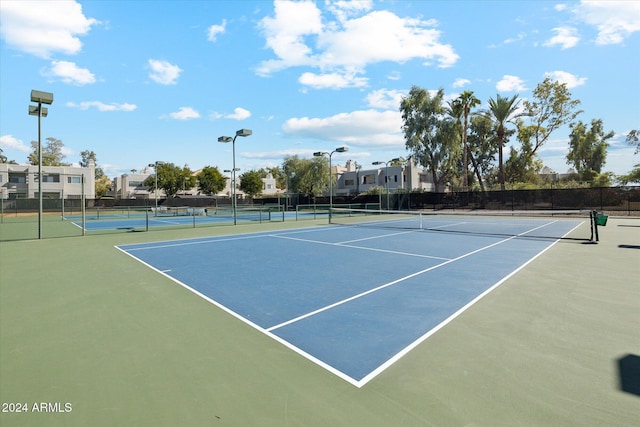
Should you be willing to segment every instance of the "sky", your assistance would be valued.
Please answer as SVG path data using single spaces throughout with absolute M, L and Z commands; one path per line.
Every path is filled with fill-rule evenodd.
M 96 152 L 98 165 L 112 178 L 161 160 L 196 170 L 208 165 L 231 170 L 233 144 L 218 143 L 218 136 L 233 136 L 238 129 L 252 129 L 253 135 L 235 140 L 236 167 L 243 171 L 281 165 L 285 156 L 312 157 L 313 153 L 347 146 L 350 151 L 332 155 L 334 165 L 353 160 L 365 169 L 374 168 L 371 163 L 406 156 L 399 103 L 413 85 L 434 91 L 443 88 L 448 100 L 470 90 L 482 103 L 475 111 L 486 110 L 490 97 L 519 95 L 520 99 L 531 99 L 533 89 L 547 77 L 566 83 L 574 99 L 581 100 L 579 121 L 603 120 L 605 131 L 613 131 L 604 171 L 627 174 L 640 159 L 624 139 L 630 130 L 640 128 L 640 1 L 266 1 L 51 1 L 1 0 L 0 5 L 0 147 L 9 160 L 25 163 L 37 134 L 37 118 L 28 115 L 31 89 L 54 93 L 54 101 L 42 123 L 42 141 L 49 136 L 63 141 L 66 162 L 77 164 L 84 149 Z M 554 132 L 538 154 L 546 166 L 559 173 L 567 172 L 568 125 Z M 519 145 L 514 137 L 509 145 Z

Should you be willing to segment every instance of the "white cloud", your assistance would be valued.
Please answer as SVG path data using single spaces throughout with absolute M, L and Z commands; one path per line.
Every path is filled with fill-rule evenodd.
M 305 43 L 305 37 L 320 34 L 322 29 L 321 13 L 314 3 L 308 1 L 300 2 L 279 1 L 274 3 L 275 16 L 262 18 L 259 25 L 265 37 L 267 47 L 273 50 L 278 59 L 265 61 L 260 66 L 257 71 L 259 75 L 267 75 L 273 72 L 292 66 L 312 64 L 317 61 L 311 57 L 311 49 Z
M 595 42 L 599 45 L 620 44 L 633 33 L 640 31 L 640 2 L 636 1 L 615 1 L 611 0 L 591 1 L 583 1 L 573 9 L 574 14 L 582 21 L 597 28 L 598 34 Z
M 217 112 L 213 112 L 208 115 L 210 120 L 216 120 L 224 118 L 228 119 L 239 120 L 244 120 L 252 116 L 250 111 L 240 107 L 236 107 L 233 113 L 228 114 L 224 114 Z
M 453 82 L 452 87 L 456 88 L 460 88 L 470 84 L 471 82 L 470 80 L 463 78 L 458 78 Z
M 172 85 L 177 83 L 177 80 L 180 74 L 183 70 L 176 65 L 172 64 L 167 61 L 163 61 L 159 60 L 149 59 L 148 63 L 151 70 L 149 77 L 157 83 L 165 85 Z
M 356 16 L 362 12 L 366 12 L 372 9 L 372 0 L 361 0 L 351 1 L 339 0 L 327 4 L 328 10 L 335 15 L 339 22 L 344 22 L 351 16 Z
M 209 41 L 214 42 L 217 40 L 217 36 L 220 34 L 224 34 L 226 30 L 226 20 L 223 20 L 221 24 L 219 25 L 211 25 L 208 29 L 207 33 L 207 37 Z
M 265 76 L 289 67 L 302 66 L 318 68 L 320 73 L 304 73 L 299 82 L 315 87 L 334 88 L 360 86 L 366 81 L 361 78 L 354 80 L 353 76 L 364 73 L 368 65 L 387 61 L 401 63 L 414 59 L 424 59 L 426 66 L 435 63 L 442 68 L 449 67 L 456 63 L 459 57 L 451 46 L 440 42 L 441 33 L 436 29 L 437 21 L 411 18 L 402 18 L 388 11 L 370 11 L 372 2 L 346 2 L 328 3 L 328 8 L 338 19 L 333 21 L 318 8 L 315 3 L 309 1 L 301 2 L 277 1 L 275 5 L 274 17 L 264 17 L 258 24 L 266 40 L 266 46 L 272 50 L 276 58 L 261 62 L 256 71 L 259 75 Z
M 573 47 L 578 43 L 580 39 L 577 34 L 577 30 L 572 27 L 558 27 L 551 30 L 555 32 L 555 36 L 554 36 L 542 44 L 546 46 L 552 47 L 558 45 L 563 49 L 567 49 Z
M 170 118 L 178 120 L 184 120 L 195 119 L 200 118 L 200 113 L 192 108 L 190 107 L 180 107 L 179 111 L 170 113 L 169 116 Z
M 250 117 L 251 116 L 251 112 L 243 108 L 239 107 L 238 107 L 234 109 L 234 113 L 224 116 L 225 118 L 239 120 L 244 120 Z
M 51 68 L 43 73 L 45 75 L 50 77 L 59 78 L 65 83 L 81 86 L 96 83 L 95 75 L 85 68 L 79 68 L 75 63 L 67 61 L 52 61 Z
M 523 91 L 527 89 L 525 85 L 523 80 L 516 76 L 508 75 L 504 75 L 502 79 L 496 85 L 496 89 L 500 92 Z
M 406 91 L 380 89 L 372 92 L 367 95 L 366 100 L 369 106 L 375 108 L 399 111 L 400 104 L 403 97 L 407 96 L 408 92 Z
M 588 79 L 585 77 L 579 77 L 570 73 L 563 71 L 553 71 L 551 72 L 545 72 L 545 76 L 550 78 L 561 83 L 565 83 L 568 89 L 569 89 L 584 85 Z
M 82 44 L 78 36 L 86 35 L 99 21 L 84 16 L 81 5 L 75 1 L 0 1 L 0 14 L 2 18 L 2 24 L 0 28 L 0 35 L 8 45 L 18 50 L 43 58 L 48 58 L 55 53 L 61 53 L 70 55 L 77 54 L 82 49 Z
M 361 77 L 357 77 L 352 73 L 337 73 L 317 74 L 309 72 L 304 72 L 297 81 L 304 85 L 316 89 L 324 89 L 328 88 L 335 89 L 340 89 L 350 87 L 363 87 L 367 85 L 369 79 Z
M 2 135 L 0 138 L 0 148 L 4 149 L 8 149 L 20 151 L 25 152 L 30 152 L 31 148 L 23 143 L 20 139 L 18 139 L 11 135 Z
M 103 112 L 118 111 L 123 111 L 128 112 L 136 110 L 137 106 L 134 104 L 124 103 L 120 104 L 116 103 L 106 104 L 102 102 L 98 101 L 85 101 L 80 103 L 68 102 L 65 105 L 71 108 L 77 108 L 81 110 L 87 110 L 91 108 L 95 108 L 99 111 Z
M 404 141 L 401 131 L 402 119 L 399 111 L 360 110 L 348 113 L 342 113 L 324 118 L 292 118 L 286 121 L 283 127 L 283 131 L 290 136 L 329 140 L 352 145 L 369 146 L 386 146 L 396 148 L 403 147 Z

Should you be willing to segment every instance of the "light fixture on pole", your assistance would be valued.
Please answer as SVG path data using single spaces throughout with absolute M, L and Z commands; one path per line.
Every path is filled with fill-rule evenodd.
M 232 142 L 232 155 L 233 159 L 232 178 L 232 188 L 233 192 L 232 207 L 233 211 L 234 225 L 238 224 L 237 223 L 236 200 L 236 171 L 238 170 L 235 165 L 235 141 L 238 136 L 245 137 L 252 135 L 252 130 L 248 129 L 239 129 L 233 138 L 228 136 L 220 136 L 217 142 L 226 143 Z
M 42 182 L 42 155 L 41 132 L 41 118 L 46 117 L 48 113 L 48 109 L 41 104 L 51 105 L 53 101 L 53 94 L 51 93 L 33 90 L 31 92 L 31 101 L 39 104 L 36 106 L 29 105 L 29 115 L 33 115 L 38 117 L 38 197 L 39 201 L 38 218 L 38 239 L 42 239 L 42 217 L 43 205 Z
M 333 188 L 332 181 L 332 155 L 337 152 L 340 153 L 347 152 L 349 147 L 344 146 L 337 148 L 331 152 L 315 152 L 312 154 L 316 157 L 320 157 L 326 155 L 329 157 L 329 196 L 330 200 L 329 207 L 329 222 L 331 221 L 332 213 L 332 204 L 333 206 L 332 199 Z
M 156 161 L 153 163 L 148 165 L 148 167 L 154 167 L 155 181 L 154 195 L 155 203 L 155 213 L 154 213 L 157 217 L 158 207 L 158 165 L 161 165 L 165 163 L 161 161 Z
M 389 182 L 388 167 L 390 163 L 392 164 L 398 162 L 402 160 L 401 158 L 395 158 L 389 161 L 380 161 L 372 162 L 373 165 L 379 165 L 384 164 L 385 166 L 385 178 L 386 196 L 387 204 L 385 208 L 390 209 L 389 192 Z

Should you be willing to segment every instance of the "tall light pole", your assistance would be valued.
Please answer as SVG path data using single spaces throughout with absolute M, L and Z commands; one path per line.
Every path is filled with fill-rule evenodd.
M 53 103 L 53 94 L 51 93 L 33 90 L 31 92 L 31 101 L 39 104 L 36 106 L 29 105 L 29 115 L 38 116 L 38 197 L 39 201 L 38 220 L 38 239 L 42 239 L 42 221 L 43 205 L 42 182 L 42 155 L 41 132 L 41 118 L 47 116 L 49 110 L 45 107 L 41 107 L 43 103 L 49 105 Z
M 316 157 L 320 157 L 326 155 L 329 157 L 329 193 L 330 198 L 329 211 L 329 221 L 331 221 L 332 213 L 332 205 L 333 207 L 332 198 L 333 189 L 332 180 L 332 155 L 337 152 L 339 153 L 348 152 L 348 147 L 344 146 L 337 148 L 331 152 L 315 152 L 312 154 Z
M 156 161 L 153 163 L 148 165 L 148 167 L 154 167 L 155 181 L 154 197 L 155 201 L 155 211 L 154 213 L 157 217 L 158 207 L 158 165 L 161 165 L 165 163 L 161 161 Z
M 393 163 L 401 161 L 401 159 L 399 158 L 395 158 L 389 161 L 376 161 L 371 163 L 374 165 L 379 165 L 384 164 L 385 166 L 385 178 L 386 196 L 387 204 L 386 208 L 390 210 L 389 191 L 389 182 L 388 167 L 390 163 L 394 164 Z
M 221 136 L 218 138 L 218 142 L 225 143 L 232 142 L 233 167 L 232 170 L 232 188 L 233 192 L 232 207 L 233 211 L 234 225 L 238 224 L 237 223 L 236 200 L 236 171 L 238 170 L 235 165 L 235 141 L 238 136 L 245 137 L 252 135 L 252 130 L 248 129 L 242 129 L 238 130 L 233 138 L 228 136 Z

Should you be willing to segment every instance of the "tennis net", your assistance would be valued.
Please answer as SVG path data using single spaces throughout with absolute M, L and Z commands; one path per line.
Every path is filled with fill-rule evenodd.
M 332 208 L 329 223 L 354 227 L 368 227 L 436 232 L 523 238 L 578 240 L 588 242 L 598 242 L 598 233 L 596 219 L 598 214 L 594 211 L 584 210 L 540 211 L 400 211 L 362 209 Z

